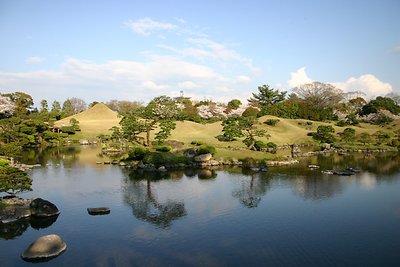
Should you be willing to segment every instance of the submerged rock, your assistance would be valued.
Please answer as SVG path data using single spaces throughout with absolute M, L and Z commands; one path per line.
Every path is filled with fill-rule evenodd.
M 52 203 L 46 200 L 39 198 L 35 198 L 30 204 L 30 208 L 31 214 L 32 216 L 41 217 L 46 217 L 58 215 L 60 212 L 56 206 Z
M 23 253 L 21 256 L 24 260 L 29 261 L 34 261 L 47 260 L 56 257 L 66 250 L 67 246 L 63 239 L 59 236 L 55 234 L 51 234 L 49 235 L 43 236 L 34 241 Z

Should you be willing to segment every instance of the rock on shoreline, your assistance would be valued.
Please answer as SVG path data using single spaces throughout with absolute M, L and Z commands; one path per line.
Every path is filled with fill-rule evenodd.
M 46 200 L 40 198 L 32 199 L 25 199 L 14 197 L 16 198 L 1 198 L 0 201 L 6 205 L 4 208 L 0 209 L 0 223 L 3 224 L 11 223 L 27 217 L 35 217 L 39 218 L 44 216 L 45 218 L 59 215 L 59 211 L 57 207 L 52 203 Z

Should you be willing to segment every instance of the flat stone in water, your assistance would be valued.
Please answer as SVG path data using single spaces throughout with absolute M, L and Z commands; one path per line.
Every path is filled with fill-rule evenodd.
M 106 207 L 98 207 L 96 208 L 87 208 L 88 213 L 91 215 L 101 215 L 108 214 L 110 213 L 110 209 Z
M 55 234 L 51 234 L 49 235 L 43 236 L 34 241 L 24 252 L 21 256 L 24 260 L 29 261 L 35 261 L 46 260 L 57 257 L 59 255 L 67 249 L 67 245 L 61 237 Z

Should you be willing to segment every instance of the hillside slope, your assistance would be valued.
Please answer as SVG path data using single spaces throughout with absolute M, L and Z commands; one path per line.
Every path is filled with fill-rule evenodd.
M 79 121 L 79 125 L 81 129 L 81 135 L 89 137 L 94 137 L 99 134 L 110 134 L 109 129 L 114 126 L 119 126 L 120 117 L 118 117 L 118 113 L 111 110 L 103 103 L 99 103 L 94 106 L 82 112 L 65 118 L 56 122 L 55 126 L 69 125 L 70 118 L 74 118 Z

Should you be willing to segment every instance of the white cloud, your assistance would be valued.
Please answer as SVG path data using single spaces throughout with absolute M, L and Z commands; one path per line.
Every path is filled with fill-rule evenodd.
M 30 57 L 26 59 L 26 63 L 31 64 L 37 64 L 41 63 L 45 61 L 45 58 L 36 56 L 31 56 L 33 57 Z
M 124 23 L 127 26 L 137 33 L 140 34 L 147 36 L 154 32 L 154 31 L 165 30 L 173 30 L 177 28 L 177 25 L 169 23 L 157 21 L 147 17 L 146 18 L 142 18 L 135 21 L 130 20 Z
M 240 75 L 236 77 L 236 80 L 237 82 L 246 83 L 251 81 L 251 78 L 248 76 L 244 75 Z
M 332 84 L 346 92 L 350 92 L 357 91 L 363 92 L 368 98 L 372 98 L 378 96 L 382 96 L 387 94 L 393 91 L 392 87 L 389 83 L 381 82 L 378 78 L 371 74 L 366 74 L 357 78 L 353 77 L 349 78 L 346 82 L 337 82 Z
M 236 50 L 230 49 L 225 45 L 221 43 L 216 42 L 206 38 L 189 38 L 188 42 L 200 48 L 195 49 L 186 49 L 185 51 L 188 55 L 197 56 L 202 56 L 213 57 L 224 61 L 228 61 L 232 60 L 240 62 L 244 64 L 249 67 L 252 67 L 252 60 L 239 54 Z
M 301 85 L 313 82 L 313 80 L 308 77 L 305 70 L 306 70 L 306 67 L 303 67 L 291 73 L 291 78 L 287 82 L 290 88 L 294 88 Z
M 179 82 L 178 85 L 179 89 L 193 89 L 198 88 L 198 85 L 195 83 L 191 81 L 185 81 L 183 82 Z
M 168 86 L 166 85 L 161 85 L 156 83 L 152 81 L 145 81 L 141 83 L 141 86 L 147 89 L 158 91 L 156 90 L 162 90 L 168 88 Z
M 67 98 L 74 97 L 83 98 L 86 102 L 99 101 L 107 101 L 111 99 L 118 99 L 146 101 L 160 95 L 179 96 L 179 90 L 189 90 L 187 95 L 197 99 L 212 96 L 213 100 L 220 101 L 239 96 L 248 97 L 248 85 L 237 82 L 237 75 L 232 77 L 219 73 L 217 68 L 214 69 L 206 65 L 193 63 L 174 57 L 153 55 L 146 61 L 128 61 L 118 60 L 110 61 L 100 64 L 72 58 L 66 60 L 57 71 L 8 72 L 0 72 L 0 88 L 7 88 L 8 92 L 13 92 L 17 90 L 21 90 L 31 95 L 37 104 L 42 99 L 63 101 Z

